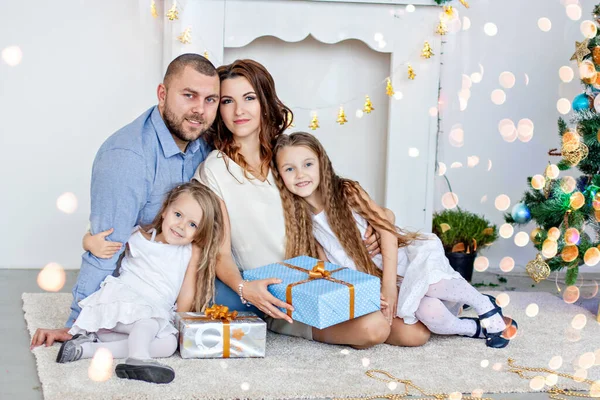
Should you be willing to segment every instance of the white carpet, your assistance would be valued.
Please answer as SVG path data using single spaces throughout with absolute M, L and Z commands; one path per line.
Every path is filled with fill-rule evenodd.
M 565 304 L 561 299 L 547 293 L 521 292 L 509 292 L 510 304 L 504 309 L 505 315 L 512 315 L 519 323 L 519 334 L 507 348 L 498 350 L 487 348 L 482 340 L 454 337 L 433 337 L 429 343 L 420 348 L 402 348 L 384 345 L 368 350 L 359 351 L 340 346 L 326 345 L 268 333 L 266 359 L 185 360 L 176 355 L 163 361 L 175 369 L 177 378 L 169 385 L 158 385 L 119 379 L 114 375 L 106 382 L 94 382 L 88 378 L 89 359 L 67 364 L 54 363 L 60 345 L 49 348 L 40 347 L 34 350 L 45 400 L 88 399 L 214 399 L 247 398 L 259 399 L 357 397 L 380 394 L 402 393 L 403 384 L 392 390 L 385 384 L 368 377 L 363 373 L 369 369 L 384 369 L 401 379 L 411 379 L 413 383 L 431 392 L 456 392 L 470 393 L 477 388 L 489 393 L 508 392 L 531 392 L 529 381 L 507 372 L 507 357 L 514 358 L 518 365 L 548 368 L 548 362 L 554 355 L 564 358 L 560 372 L 574 373 L 574 365 L 583 353 L 596 351 L 600 346 L 600 326 L 589 312 L 577 306 Z M 67 317 L 71 300 L 71 294 L 33 294 L 23 293 L 25 318 L 31 335 L 39 327 L 61 327 Z M 581 313 L 589 319 L 576 342 L 567 334 L 574 316 Z M 575 389 L 590 389 L 586 385 L 559 378 L 558 386 Z M 600 360 L 596 359 L 596 365 L 588 369 L 588 378 L 595 380 L 600 379 Z M 531 302 L 540 306 L 539 314 L 533 318 L 525 316 L 525 309 Z M 481 367 L 481 360 L 489 360 L 489 366 Z M 492 367 L 499 362 L 503 368 L 498 371 Z

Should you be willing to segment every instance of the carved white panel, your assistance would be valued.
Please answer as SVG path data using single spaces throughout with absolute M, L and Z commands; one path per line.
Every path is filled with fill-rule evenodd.
M 431 230 L 431 217 L 433 210 L 433 178 L 436 146 L 437 118 L 429 116 L 429 108 L 437 106 L 440 66 L 439 62 L 440 40 L 434 33 L 440 11 L 432 1 L 411 1 L 412 4 L 431 4 L 431 6 L 417 6 L 414 13 L 398 12 L 407 2 L 340 1 L 262 0 L 190 0 L 181 3 L 182 10 L 179 20 L 165 23 L 165 54 L 163 62 L 165 67 L 177 55 L 187 52 L 208 53 L 211 60 L 218 66 L 223 62 L 225 48 L 242 48 L 259 37 L 272 36 L 288 42 L 300 42 L 310 35 L 322 43 L 334 44 L 349 39 L 358 39 L 375 51 L 390 54 L 389 73 L 395 90 L 403 92 L 403 100 L 388 98 L 386 104 L 378 104 L 379 110 L 388 107 L 387 136 L 387 153 L 378 155 L 385 160 L 385 170 L 383 204 L 395 212 L 399 224 L 406 227 L 427 231 Z M 192 27 L 192 43 L 184 46 L 175 39 L 187 27 Z M 425 40 L 429 41 L 436 57 L 426 60 L 419 56 Z M 407 80 L 407 63 L 411 63 L 417 76 L 416 80 Z M 278 81 L 277 86 L 292 85 L 292 81 Z M 418 150 L 418 157 L 409 156 L 410 148 Z M 376 34 L 382 35 L 385 46 L 375 39 Z M 353 153 L 350 157 L 361 157 Z M 294 90 L 304 90 L 299 86 Z

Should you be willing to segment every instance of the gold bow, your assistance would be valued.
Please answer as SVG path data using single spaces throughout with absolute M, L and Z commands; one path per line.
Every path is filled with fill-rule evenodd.
M 237 315 L 237 311 L 229 312 L 227 306 L 214 304 L 210 307 L 206 308 L 205 315 L 213 320 L 219 320 L 231 322 L 231 321 L 236 319 Z
M 332 274 L 346 268 L 339 268 L 332 271 L 326 270 L 324 262 L 320 260 L 317 260 L 317 264 L 310 270 L 305 269 L 285 262 L 280 262 L 279 264 L 308 274 L 310 278 L 286 285 L 286 301 L 288 304 L 292 304 L 292 291 L 293 287 L 299 285 L 318 279 L 323 279 L 347 286 L 349 291 L 349 319 L 354 319 L 355 303 L 355 290 L 354 285 L 331 277 Z M 292 311 L 287 309 L 287 315 L 291 317 L 292 315 Z

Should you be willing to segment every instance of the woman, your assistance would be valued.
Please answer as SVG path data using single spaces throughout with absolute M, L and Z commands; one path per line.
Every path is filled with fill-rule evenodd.
M 208 186 L 219 196 L 226 226 L 225 239 L 220 250 L 216 271 L 218 277 L 216 302 L 227 305 L 233 309 L 244 309 L 241 303 L 248 302 L 266 314 L 269 329 L 281 333 L 333 344 L 343 344 L 363 349 L 384 342 L 398 345 L 419 346 L 429 339 L 429 331 L 421 324 L 407 325 L 390 337 L 390 325 L 381 312 L 373 313 L 321 330 L 292 320 L 277 307 L 292 310 L 292 306 L 272 296 L 267 289 L 268 285 L 281 282 L 275 278 L 244 282 L 240 270 L 253 269 L 285 258 L 285 227 L 281 198 L 269 167 L 271 161 L 274 140 L 284 132 L 292 118 L 292 112 L 278 99 L 272 77 L 263 65 L 251 60 L 237 60 L 231 64 L 217 68 L 221 84 L 220 110 L 210 140 L 216 148 L 199 167 L 194 178 Z M 369 243 L 377 242 L 371 237 Z

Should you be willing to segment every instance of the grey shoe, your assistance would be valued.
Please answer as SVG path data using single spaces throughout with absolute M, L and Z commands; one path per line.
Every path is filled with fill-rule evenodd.
M 127 358 L 124 364 L 118 364 L 115 369 L 116 375 L 120 378 L 140 380 L 152 383 L 170 383 L 175 378 L 175 372 L 171 367 L 161 364 L 154 360 L 143 360 L 132 358 Z
M 62 344 L 57 356 L 56 363 L 65 363 L 75 361 L 81 359 L 83 353 L 82 344 L 88 342 L 98 342 L 98 336 L 94 333 L 87 334 L 78 334 L 74 335 L 71 339 L 67 341 Z

